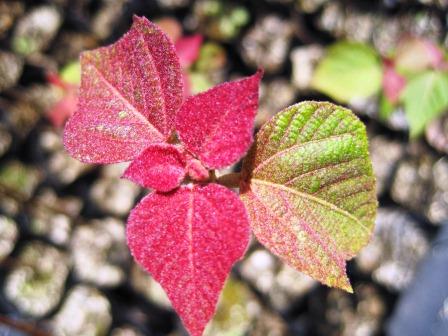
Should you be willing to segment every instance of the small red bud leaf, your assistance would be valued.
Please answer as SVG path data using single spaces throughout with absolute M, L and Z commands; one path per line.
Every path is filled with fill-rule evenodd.
M 186 169 L 189 176 L 192 180 L 200 182 L 202 181 L 206 181 L 209 177 L 209 172 L 202 164 L 199 160 L 192 158 L 188 158 L 187 164 L 187 168 Z
M 243 164 L 242 199 L 245 204 L 253 231 L 259 241 L 288 264 L 329 286 L 333 286 L 352 291 L 350 284 L 345 272 L 346 260 L 350 259 L 369 241 L 373 228 L 377 204 L 375 192 L 375 182 L 369 157 L 367 137 L 364 125 L 350 110 L 328 103 L 304 102 L 285 109 L 264 125 L 257 135 L 255 142 Z
M 144 187 L 154 189 L 163 192 L 167 192 L 179 186 L 185 175 L 186 160 L 185 156 L 176 146 L 168 144 L 161 143 L 159 144 L 151 144 L 136 158 L 131 163 L 122 176 Z
M 188 98 L 179 111 L 176 118 L 176 128 L 183 143 L 189 151 L 196 155 L 208 169 L 223 168 L 237 161 L 248 149 L 253 139 L 253 125 L 258 106 L 258 93 L 259 83 L 262 76 L 262 70 L 249 77 L 234 81 L 221 84 L 207 91 Z
M 200 49 L 203 39 L 201 35 L 197 34 L 190 36 L 182 37 L 175 42 L 176 51 L 180 61 L 181 67 L 185 69 L 189 67 L 196 61 L 199 56 Z
M 406 85 L 406 78 L 398 73 L 395 69 L 394 64 L 390 62 L 385 62 L 383 72 L 383 81 L 382 79 L 383 92 L 389 101 L 394 104 L 397 103 L 403 90 Z
M 215 184 L 209 184 L 204 186 L 196 185 L 182 186 L 171 193 L 153 193 L 145 197 L 132 211 L 128 220 L 127 231 L 128 244 L 135 259 L 145 269 L 160 283 L 165 290 L 173 306 L 191 335 L 200 336 L 208 322 L 213 316 L 221 290 L 233 264 L 244 255 L 249 242 L 249 228 L 245 207 L 236 195 L 225 187 Z
M 109 46 L 85 52 L 81 55 L 81 67 L 82 71 L 78 110 L 68 122 L 65 129 L 64 144 L 70 154 L 81 161 L 93 163 L 109 163 L 131 160 L 150 144 L 166 140 L 173 129 L 175 115 L 182 102 L 183 96 L 183 80 L 179 62 L 173 45 L 165 34 L 155 25 L 146 19 L 135 16 L 133 24 L 129 32 L 117 42 Z

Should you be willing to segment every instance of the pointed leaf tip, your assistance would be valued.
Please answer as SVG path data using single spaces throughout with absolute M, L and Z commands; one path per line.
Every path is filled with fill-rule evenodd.
M 210 169 L 223 168 L 236 162 L 248 149 L 253 139 L 253 128 L 254 120 L 258 107 L 258 98 L 259 84 L 264 71 L 259 70 L 256 74 L 236 81 L 223 83 L 203 93 L 188 98 L 182 106 L 176 118 L 176 128 L 182 141 L 188 150 L 194 154 Z
M 352 292 L 351 286 L 346 274 L 346 260 L 350 259 L 369 241 L 373 228 L 377 204 L 375 189 L 375 181 L 369 156 L 367 139 L 365 127 L 358 118 L 347 109 L 328 103 L 305 102 L 290 107 L 279 113 L 263 126 L 243 164 L 242 199 L 246 206 L 252 229 L 258 240 L 286 263 L 329 286 L 336 287 Z
M 222 186 L 215 184 L 209 184 L 204 186 L 194 185 L 183 186 L 170 193 L 153 193 L 145 197 L 132 211 L 128 219 L 127 232 L 128 245 L 136 261 L 154 277 L 163 287 L 177 312 L 191 335 L 200 336 L 214 313 L 221 290 L 233 264 L 243 256 L 249 243 L 249 228 L 246 212 L 243 204 L 233 192 Z
M 163 192 L 167 192 L 179 186 L 185 175 L 186 160 L 184 155 L 176 146 L 168 144 L 153 144 L 147 147 L 137 158 L 135 158 L 123 174 L 124 177 L 144 187 L 154 189 Z
M 85 52 L 81 56 L 81 83 L 79 94 L 78 110 L 67 123 L 64 134 L 64 144 L 70 154 L 81 161 L 93 163 L 109 163 L 131 160 L 150 144 L 166 140 L 173 129 L 175 115 L 183 100 L 183 82 L 181 69 L 174 45 L 160 29 L 146 18 L 134 16 L 134 21 L 130 30 L 118 41 L 112 45 Z

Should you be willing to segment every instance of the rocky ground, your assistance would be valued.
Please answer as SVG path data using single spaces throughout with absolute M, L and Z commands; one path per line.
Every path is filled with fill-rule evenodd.
M 253 72 L 259 65 L 265 69 L 258 126 L 284 107 L 306 99 L 329 100 L 310 89 L 310 79 L 316 63 L 324 55 L 325 46 L 336 40 L 345 39 L 368 42 L 383 54 L 394 47 L 402 34 L 408 33 L 426 37 L 448 47 L 446 0 L 329 1 L 325 0 L 248 0 L 244 1 L 188 0 L 101 0 L 51 0 L 45 1 L 0 1 L 0 335 L 185 335 L 161 288 L 131 260 L 125 241 L 124 225 L 129 211 L 144 192 L 137 186 L 120 178 L 124 165 L 98 167 L 82 164 L 67 156 L 61 144 L 61 128 L 48 118 L 48 112 L 64 93 L 48 82 L 46 74 L 57 71 L 78 57 L 80 51 L 113 42 L 129 28 L 132 14 L 144 15 L 153 21 L 169 15 L 182 24 L 185 34 L 200 33 L 205 39 L 201 56 L 192 67 L 193 80 L 210 84 Z M 399 110 L 386 124 L 379 121 L 377 96 L 350 106 L 367 125 L 374 168 L 377 175 L 380 205 L 374 239 L 349 265 L 348 270 L 355 291 L 354 295 L 327 288 L 284 265 L 255 242 L 244 260 L 235 268 L 222 296 L 219 310 L 208 330 L 208 335 L 381 335 L 387 333 L 404 294 L 413 284 L 414 276 L 435 249 L 433 243 L 448 217 L 448 116 L 443 117 L 428 127 L 426 135 L 415 141 L 408 141 L 406 122 Z M 448 299 L 439 313 L 441 320 L 448 321 Z

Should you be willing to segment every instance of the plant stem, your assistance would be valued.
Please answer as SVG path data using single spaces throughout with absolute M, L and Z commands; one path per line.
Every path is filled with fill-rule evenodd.
M 237 172 L 239 173 L 231 173 L 221 176 L 217 178 L 217 183 L 225 186 L 231 188 L 238 188 L 239 186 L 240 181 L 241 173 Z

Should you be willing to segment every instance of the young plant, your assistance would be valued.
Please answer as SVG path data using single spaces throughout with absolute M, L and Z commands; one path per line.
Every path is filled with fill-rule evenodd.
M 81 161 L 92 163 L 109 163 L 133 160 L 122 176 L 153 190 L 132 210 L 127 223 L 127 240 L 134 259 L 161 284 L 191 335 L 201 335 L 207 323 L 213 316 L 220 293 L 233 264 L 243 256 L 249 244 L 250 228 L 261 243 L 288 264 L 329 286 L 334 286 L 353 292 L 345 271 L 347 260 L 353 257 L 368 241 L 372 231 L 376 207 L 375 182 L 369 157 L 365 126 L 348 110 L 329 103 L 305 102 L 290 107 L 279 113 L 260 130 L 243 164 L 242 172 L 216 178 L 215 171 L 237 162 L 246 152 L 253 141 L 253 124 L 258 105 L 258 90 L 263 71 L 236 81 L 224 83 L 183 101 L 183 83 L 181 67 L 173 44 L 159 28 L 145 18 L 136 17 L 129 32 L 113 45 L 81 54 L 82 77 L 77 111 L 65 125 L 64 144 L 70 154 Z M 240 197 L 230 188 L 240 186 Z
M 329 48 L 327 54 L 319 64 L 314 75 L 312 83 L 315 89 L 328 95 L 339 102 L 349 103 L 375 95 L 380 93 L 380 117 L 385 120 L 393 113 L 397 106 L 403 106 L 409 125 L 411 138 L 417 137 L 424 131 L 427 124 L 448 109 L 448 63 L 442 49 L 432 42 L 423 38 L 409 37 L 403 37 L 390 57 L 381 59 L 380 55 L 371 47 L 362 43 L 350 42 L 340 42 L 333 45 Z

